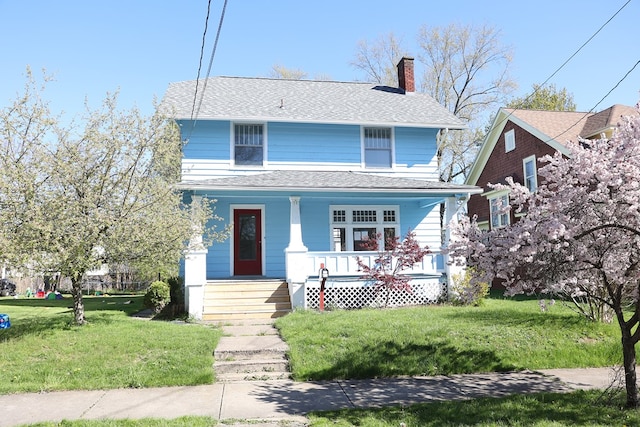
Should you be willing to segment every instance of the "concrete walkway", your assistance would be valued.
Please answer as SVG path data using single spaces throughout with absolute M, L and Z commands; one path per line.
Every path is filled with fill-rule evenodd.
M 530 372 L 402 378 L 353 381 L 355 380 L 298 383 L 286 380 L 260 382 L 246 381 L 199 386 L 140 389 L 124 389 L 100 391 L 72 391 L 10 395 L 0 395 L 1 418 L 0 426 L 9 426 L 46 421 L 110 418 L 173 418 L 186 415 L 204 415 L 219 420 L 236 419 L 276 421 L 287 420 L 305 425 L 305 416 L 309 411 L 408 405 L 413 403 L 484 397 L 499 397 L 513 394 L 547 392 L 565 392 L 577 389 L 603 388 L 609 386 L 611 369 L 552 370 L 542 373 Z
M 222 382 L 204 386 L 90 391 L 71 391 L 9 395 L 0 395 L 0 427 L 47 421 L 108 418 L 112 419 L 169 418 L 190 415 L 209 416 L 217 420 L 247 420 L 252 427 L 275 426 L 280 421 L 287 421 L 289 427 L 306 425 L 305 415 L 312 411 L 408 405 L 414 403 L 484 397 L 498 397 L 514 394 L 548 392 L 566 392 L 578 389 L 605 388 L 614 380 L 612 368 L 566 369 L 534 372 L 492 373 L 485 374 L 364 380 L 329 381 L 300 383 L 287 380 L 247 381 Z M 241 426 L 246 424 L 227 421 L 227 425 Z M 237 333 L 248 330 L 239 327 Z

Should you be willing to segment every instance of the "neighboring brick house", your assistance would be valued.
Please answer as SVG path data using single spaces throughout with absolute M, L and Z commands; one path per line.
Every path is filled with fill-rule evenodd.
M 487 229 L 508 225 L 517 219 L 512 212 L 510 217 L 497 211 L 498 201 L 507 202 L 508 195 L 507 191 L 494 191 L 487 185 L 491 183 L 505 183 L 505 179 L 509 177 L 533 190 L 538 186 L 537 169 L 542 166 L 537 160 L 548 154 L 552 155 L 557 151 L 568 156 L 565 141 L 577 141 L 579 137 L 586 139 L 597 139 L 610 136 L 622 116 L 637 115 L 638 109 L 622 105 L 615 105 L 597 113 L 502 109 L 498 112 L 474 162 L 465 184 L 479 186 L 485 191 L 481 194 L 472 195 L 468 204 L 468 212 L 470 216 L 477 215 L 477 220 L 481 228 Z

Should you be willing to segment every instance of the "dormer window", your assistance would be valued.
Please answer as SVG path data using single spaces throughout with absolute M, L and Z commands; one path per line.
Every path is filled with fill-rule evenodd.
M 363 146 L 364 164 L 366 168 L 391 168 L 393 160 L 392 145 L 392 133 L 391 128 L 371 127 L 365 127 L 363 130 Z
M 264 142 L 265 138 L 264 125 L 260 124 L 235 124 L 234 129 L 234 160 L 236 165 L 262 166 L 264 161 Z
M 505 146 L 505 152 L 509 152 L 515 149 L 515 133 L 513 129 L 508 131 L 504 134 Z

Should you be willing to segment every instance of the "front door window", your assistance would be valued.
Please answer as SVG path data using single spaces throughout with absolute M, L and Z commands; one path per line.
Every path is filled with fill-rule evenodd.
M 234 212 L 234 275 L 262 275 L 262 236 L 261 223 L 262 221 L 260 209 L 236 209 Z

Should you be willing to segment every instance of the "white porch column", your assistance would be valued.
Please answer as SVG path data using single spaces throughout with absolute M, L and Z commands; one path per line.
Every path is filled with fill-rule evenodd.
M 458 212 L 460 208 L 466 204 L 468 197 L 460 201 L 458 197 L 447 197 L 445 204 L 445 216 L 444 220 L 445 232 L 445 237 L 444 246 L 447 248 L 451 240 L 451 227 L 456 225 L 458 222 Z M 455 265 L 451 263 L 452 259 L 448 253 L 444 253 L 444 258 L 445 268 L 447 279 L 448 294 L 450 294 L 451 287 L 453 283 L 453 276 L 464 274 L 464 267 Z
M 290 296 L 291 302 L 293 307 L 304 307 L 304 284 L 307 278 L 308 271 L 306 271 L 308 249 L 304 244 L 302 238 L 300 211 L 300 196 L 290 196 L 290 239 L 288 247 L 285 250 L 285 256 L 286 278 L 289 285 Z
M 204 302 L 204 288 L 206 284 L 206 262 L 208 250 L 204 246 L 202 236 L 202 225 L 194 223 L 193 228 L 194 232 L 190 240 L 185 259 L 185 302 L 187 311 L 189 316 L 199 320 L 202 319 Z M 201 198 L 200 196 L 194 196 L 192 205 L 199 203 Z

